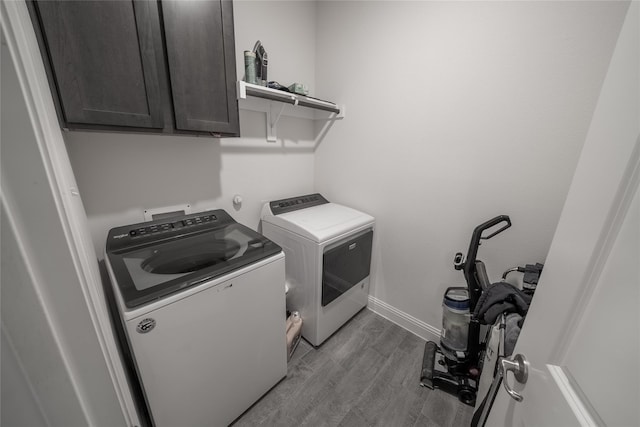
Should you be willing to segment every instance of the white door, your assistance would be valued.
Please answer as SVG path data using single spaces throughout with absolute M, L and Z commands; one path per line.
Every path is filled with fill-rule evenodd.
M 529 363 L 528 378 L 525 384 L 516 382 L 513 374 L 507 373 L 506 382 L 523 397 L 523 402 L 516 402 L 501 388 L 486 423 L 492 426 L 563 426 L 584 425 L 639 426 L 640 422 L 640 193 L 639 184 L 640 178 L 640 4 L 632 2 L 620 34 L 567 199 L 546 262 L 535 297 L 514 353 L 523 355 Z

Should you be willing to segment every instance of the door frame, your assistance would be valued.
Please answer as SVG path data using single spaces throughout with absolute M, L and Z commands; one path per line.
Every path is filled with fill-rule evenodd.
M 582 395 L 581 388 L 568 369 L 561 364 L 565 359 L 570 349 L 574 335 L 578 332 L 581 323 L 589 308 L 590 302 L 596 291 L 599 281 L 635 196 L 640 184 L 640 134 L 635 142 L 632 152 L 605 220 L 594 251 L 584 274 L 583 292 L 576 294 L 575 307 L 566 326 L 561 333 L 559 341 L 550 354 L 550 360 L 557 361 L 558 365 L 547 364 L 547 369 L 578 420 L 584 426 L 602 426 L 606 425 L 588 399 Z

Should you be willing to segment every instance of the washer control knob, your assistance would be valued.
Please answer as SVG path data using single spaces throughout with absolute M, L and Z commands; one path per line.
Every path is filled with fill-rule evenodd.
M 242 204 L 243 201 L 242 196 L 238 195 L 235 195 L 233 198 L 233 203 L 234 205 L 238 205 Z

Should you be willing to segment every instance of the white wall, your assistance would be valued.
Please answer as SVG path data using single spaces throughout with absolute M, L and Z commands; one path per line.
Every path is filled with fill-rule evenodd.
M 315 188 L 333 201 L 348 204 L 374 215 L 378 222 L 372 296 L 430 325 L 440 327 L 440 305 L 445 287 L 465 283 L 461 273 L 453 270 L 452 261 L 454 252 L 467 250 L 473 227 L 500 213 L 510 215 L 514 227 L 480 247 L 479 258 L 487 262 L 490 276 L 495 282 L 506 268 L 522 263 L 544 262 L 628 3 L 610 2 L 385 2 L 318 2 L 318 21 L 316 83 L 319 94 L 347 105 L 347 119 L 330 131 L 316 151 Z
M 221 208 L 226 210 L 237 220 L 257 230 L 261 204 L 274 199 L 313 192 L 315 128 L 311 120 L 283 116 L 278 125 L 278 143 L 266 143 L 265 114 L 252 111 L 240 110 L 241 138 L 217 139 L 201 137 L 77 132 L 65 132 L 67 147 L 89 221 L 96 252 L 102 258 L 107 232 L 111 227 L 144 221 L 144 209 L 185 204 L 190 204 L 194 212 L 208 209 Z M 239 80 L 244 74 L 243 50 L 252 50 L 256 40 L 260 39 L 269 55 L 269 79 L 288 84 L 294 81 L 305 82 L 313 89 L 315 77 L 315 2 L 279 2 L 235 1 L 234 6 L 237 70 Z M 238 211 L 231 202 L 235 194 L 243 195 L 244 202 Z
M 253 49 L 256 41 L 260 40 L 268 54 L 268 78 L 287 86 L 293 82 L 306 83 L 311 93 L 315 93 L 315 83 L 316 61 L 315 55 L 316 35 L 316 2 L 312 0 L 280 1 L 264 1 L 234 0 L 234 16 L 237 70 L 238 79 L 244 79 L 244 51 Z
M 0 415 L 0 421 L 3 426 L 18 426 L 43 427 L 47 426 L 45 416 L 39 406 L 36 398 L 32 390 L 28 377 L 20 365 L 18 358 L 3 330 L 1 334 L 0 349 L 0 355 L 2 362 L 0 387 L 1 391 L 0 395 L 3 409 Z
M 14 225 L 9 223 L 5 204 L 3 200 L 2 205 L 2 236 L 1 240 L 2 262 L 2 361 L 1 368 L 2 404 L 2 414 L 1 421 L 3 426 L 51 425 L 81 425 L 87 422 L 82 406 L 73 384 L 72 375 L 65 364 L 64 356 L 57 340 L 55 328 L 50 322 L 46 312 L 46 307 L 39 294 L 40 287 L 47 283 L 38 282 L 32 277 L 29 264 L 22 253 Z

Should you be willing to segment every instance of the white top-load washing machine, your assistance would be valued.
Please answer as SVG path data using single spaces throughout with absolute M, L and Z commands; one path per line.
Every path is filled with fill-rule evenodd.
M 375 220 L 372 216 L 348 207 L 328 202 L 320 193 L 267 202 L 262 209 L 262 233 L 282 247 L 286 256 L 287 309 L 299 311 L 303 320 L 302 336 L 314 346 L 318 346 L 365 306 L 368 301 L 372 243 Z
M 251 229 L 236 222 L 222 209 L 115 228 L 110 231 L 106 245 L 105 262 L 113 285 L 112 306 L 117 310 L 125 362 L 133 370 L 130 380 L 134 394 L 143 394 L 138 410 L 143 420 L 150 414 L 154 426 L 161 427 L 190 426 L 223 426 L 232 422 L 286 375 L 285 296 L 283 288 L 285 280 L 284 255 L 279 246 Z

